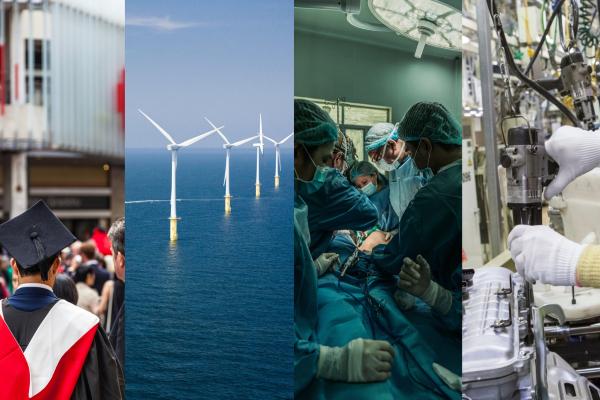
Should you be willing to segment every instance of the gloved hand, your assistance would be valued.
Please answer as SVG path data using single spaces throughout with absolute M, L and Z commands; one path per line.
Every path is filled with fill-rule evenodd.
M 420 298 L 429 305 L 436 311 L 444 315 L 450 310 L 452 302 L 452 296 L 450 291 L 440 286 L 435 282 L 431 280 L 431 274 L 430 267 L 426 260 L 421 255 L 417 255 L 416 262 L 407 257 L 405 259 L 399 275 L 398 287 Z
M 369 382 L 382 381 L 388 379 L 391 375 L 391 367 L 395 353 L 393 348 L 387 341 L 363 339 L 354 339 L 343 347 L 338 347 L 320 346 L 320 353 L 318 362 L 317 377 L 332 380 L 350 382 Z
M 559 171 L 556 177 L 545 190 L 544 197 L 548 200 L 554 196 L 558 195 L 569 183 L 579 176 L 584 174 L 596 167 L 600 167 L 600 132 L 593 132 L 570 126 L 563 126 L 558 129 L 545 144 L 545 148 L 547 152 L 559 165 Z
M 415 303 L 415 297 L 412 295 L 401 289 L 397 289 L 394 293 L 394 299 L 397 305 L 400 310 L 405 311 L 409 310 L 413 308 Z
M 318 276 L 320 277 L 327 273 L 330 268 L 334 265 L 339 262 L 339 255 L 336 253 L 322 253 L 314 262 L 316 267 Z
M 452 389 L 456 391 L 461 391 L 461 378 L 457 375 L 451 371 L 441 365 L 434 362 L 432 365 L 435 373 Z
M 531 282 L 539 280 L 543 283 L 560 286 L 576 286 L 576 266 L 584 246 L 578 244 L 564 237 L 547 226 L 539 226 L 517 225 L 510 233 L 508 237 L 508 245 L 518 272 L 527 280 Z

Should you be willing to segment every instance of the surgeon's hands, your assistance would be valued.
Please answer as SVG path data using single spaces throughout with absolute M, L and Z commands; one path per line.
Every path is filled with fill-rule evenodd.
M 600 167 L 600 131 L 593 132 L 570 126 L 563 126 L 558 129 L 545 144 L 545 148 L 547 152 L 559 165 L 559 171 L 556 177 L 547 188 L 544 193 L 544 197 L 548 200 L 554 196 L 558 195 L 569 183 L 579 176 L 584 174 L 596 167 Z
M 354 339 L 343 347 L 338 347 L 320 346 L 320 353 L 318 362 L 317 377 L 332 380 L 351 382 L 369 382 L 382 381 L 388 379 L 391 375 L 392 364 L 395 353 L 393 347 L 387 341 L 363 339 Z
M 431 282 L 431 277 L 430 266 L 422 256 L 418 254 L 416 262 L 406 256 L 403 261 L 403 265 L 399 274 L 400 279 L 398 282 L 398 286 L 405 291 L 418 297 L 421 297 L 429 287 Z
M 527 280 L 531 282 L 538 281 L 548 284 L 559 286 L 576 286 L 576 265 L 584 247 L 562 236 L 547 226 L 536 226 L 518 225 L 509 233 L 508 242 L 510 251 L 518 272 Z
M 433 309 L 443 315 L 448 313 L 452 304 L 452 295 L 450 291 L 442 287 L 435 282 L 431 280 L 431 273 L 429 263 L 419 254 L 415 261 L 407 257 L 405 259 L 399 275 L 398 287 L 415 296 L 419 297 Z
M 339 255 L 336 253 L 323 253 L 314 261 L 317 271 L 318 276 L 321 277 L 326 273 L 337 263 L 339 263 Z

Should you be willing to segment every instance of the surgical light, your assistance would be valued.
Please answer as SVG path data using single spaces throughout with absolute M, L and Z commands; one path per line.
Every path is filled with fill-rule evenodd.
M 426 44 L 432 46 L 451 50 L 460 51 L 462 46 L 462 17 L 459 10 L 435 0 L 369 0 L 369 7 L 374 16 L 386 26 L 399 34 L 414 40 L 418 42 L 415 54 L 415 58 L 420 58 Z

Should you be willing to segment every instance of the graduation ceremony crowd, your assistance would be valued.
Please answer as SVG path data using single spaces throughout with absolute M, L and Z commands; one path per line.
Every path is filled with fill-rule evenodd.
M 30 392 L 26 398 L 69 399 L 124 399 L 124 323 L 125 295 L 124 218 L 117 219 L 107 232 L 98 227 L 83 241 L 76 239 L 43 202 L 39 202 L 30 209 L 0 226 L 0 245 L 2 249 L 0 256 L 0 382 L 0 392 L 12 394 L 16 398 L 20 398 L 20 393 Z M 10 346 L 17 348 L 17 343 L 21 351 L 16 351 L 18 359 L 1 361 Z M 2 379 L 2 374 L 22 362 L 23 371 L 10 372 L 14 379 Z M 44 329 L 51 329 L 52 338 L 42 339 Z M 35 262 L 26 261 L 33 253 Z M 29 382 L 18 383 L 20 377 Z M 54 335 L 62 329 L 63 334 Z M 45 376 L 37 380 L 36 375 Z

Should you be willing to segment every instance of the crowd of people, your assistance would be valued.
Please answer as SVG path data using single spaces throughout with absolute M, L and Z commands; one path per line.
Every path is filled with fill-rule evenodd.
M 295 251 L 295 392 L 297 398 L 318 398 L 327 394 L 327 398 L 460 398 L 459 378 L 461 365 L 461 154 L 462 132 L 460 123 L 439 103 L 421 102 L 412 106 L 398 124 L 378 123 L 365 136 L 365 150 L 370 160 L 358 161 L 352 141 L 342 132 L 325 111 L 310 101 L 297 99 L 295 103 L 295 165 L 294 247 Z M 347 385 L 358 381 L 367 385 Z
M 60 258 L 60 265 L 53 289 L 58 298 L 64 299 L 100 317 L 101 325 L 109 336 L 115 320 L 119 318 L 119 314 L 122 310 L 124 301 L 124 282 L 116 275 L 109 234 L 98 226 L 87 241 L 77 241 L 62 250 Z M 9 297 L 18 287 L 17 277 L 9 263 L 10 256 L 5 252 L 0 257 L 0 299 Z
M 49 381 L 44 381 L 39 390 L 54 394 L 50 398 L 101 399 L 120 399 L 124 397 L 124 337 L 125 249 L 124 245 L 125 231 L 124 218 L 117 219 L 107 232 L 97 227 L 86 241 L 77 240 L 43 202 L 39 202 L 30 209 L 0 226 L 0 244 L 2 248 L 0 259 L 0 319 L 7 324 L 0 324 L 0 347 L 9 348 L 15 344 L 2 331 L 4 327 L 9 329 L 23 352 L 35 348 L 44 363 L 38 364 L 28 361 L 27 369 L 34 373 L 52 363 L 45 354 L 56 356 L 57 350 L 72 345 L 68 353 L 55 360 L 59 365 L 74 363 L 56 372 Z M 17 377 L 2 388 L 2 393 L 11 393 L 17 396 L 22 390 L 35 391 L 37 383 L 24 378 L 22 383 Z M 38 335 L 31 336 L 27 332 L 42 331 L 53 324 L 56 330 L 65 330 L 46 342 L 36 343 Z M 73 355 L 80 346 L 89 346 L 77 364 Z M 89 335 L 84 335 L 74 344 L 71 340 L 89 328 Z M 79 374 L 65 372 L 79 368 Z M 15 240 L 25 232 L 24 240 Z

